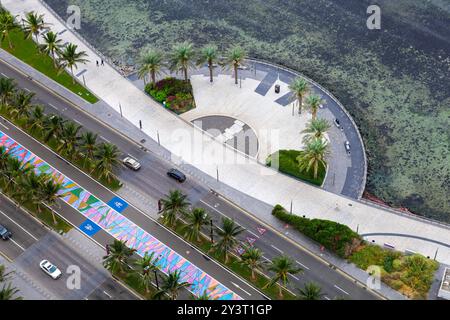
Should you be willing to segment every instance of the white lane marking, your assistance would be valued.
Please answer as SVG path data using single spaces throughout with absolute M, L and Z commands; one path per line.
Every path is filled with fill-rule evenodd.
M 14 220 L 7 215 L 2 211 L 0 209 L 0 213 L 2 214 L 16 225 L 24 231 L 31 237 L 35 240 L 38 241 L 38 239 L 28 231 L 19 224 Z
M 248 232 L 254 236 L 259 239 L 260 237 L 251 231 L 249 230 L 247 230 Z
M 109 297 L 111 300 L 112 297 L 109 293 L 103 290 L 103 293 Z
M 3 124 L 1 122 L 0 125 L 8 130 L 9 130 L 9 128 Z
M 289 274 L 290 276 L 298 281 L 300 280 L 300 279 L 292 274 Z
M 310 268 L 296 260 L 296 263 L 303 267 L 304 268 L 308 270 L 310 270 Z
M 323 297 L 327 300 L 331 300 L 329 297 L 325 296 Z
M 235 283 L 233 282 L 231 282 L 234 286 L 238 288 L 244 292 L 248 295 L 251 296 L 251 294 L 245 290 Z
M 267 261 L 267 262 L 271 262 L 271 260 L 270 260 L 264 256 L 261 257 Z
M 4 77 L 9 78 L 7 75 L 2 72 L 3 73 L 1 73 Z
M 75 122 L 82 126 L 82 123 L 75 119 L 73 119 Z
M 350 294 L 338 286 L 336 285 L 334 285 L 335 288 L 339 290 L 348 295 Z
M 15 241 L 14 240 L 10 238 L 9 240 L 19 247 L 21 249 L 23 250 L 21 251 L 25 251 L 25 248 L 24 248 Z
M 283 254 L 284 252 L 280 249 L 273 245 L 271 245 L 272 248 L 278 251 Z
M 111 143 L 109 140 L 100 135 L 100 138 L 104 140 L 109 143 Z
M 59 110 L 57 107 L 50 103 L 47 104 L 57 110 Z
M 27 91 L 27 92 L 31 92 L 32 91 L 27 88 L 25 86 L 23 89 Z

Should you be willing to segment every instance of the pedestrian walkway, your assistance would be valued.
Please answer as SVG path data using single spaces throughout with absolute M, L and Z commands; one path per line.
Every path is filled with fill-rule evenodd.
M 378 233 L 401 234 L 411 234 L 439 242 L 448 243 L 450 238 L 450 229 L 440 225 L 398 214 L 313 187 L 280 174 L 255 162 L 237 153 L 198 131 L 193 126 L 165 110 L 107 64 L 101 67 L 96 66 L 95 61 L 100 59 L 97 54 L 77 38 L 69 29 L 61 35 L 62 40 L 78 44 L 80 49 L 87 52 L 90 62 L 82 67 L 87 70 L 84 74 L 88 88 L 118 112 L 120 103 L 125 118 L 136 126 L 142 121 L 142 131 L 157 142 L 159 137 L 161 144 L 173 154 L 172 160 L 180 163 L 187 162 L 214 178 L 218 172 L 222 182 L 237 190 L 271 205 L 278 203 L 289 208 L 292 202 L 293 212 L 312 218 L 319 218 L 333 220 L 347 225 L 363 234 Z M 410 237 L 385 237 L 381 236 L 376 239 L 377 244 L 391 243 L 398 251 L 413 250 L 431 258 L 436 254 L 436 260 L 450 264 L 450 249 L 439 244 Z M 45 15 L 46 20 L 56 32 L 67 28 L 37 0 L 18 1 L 14 0 L 5 0 L 2 4 L 16 16 L 32 10 Z
M 86 217 L 91 227 L 100 227 L 116 239 L 121 241 L 125 241 L 128 247 L 135 249 L 137 254 L 143 257 L 146 253 L 153 254 L 159 259 L 156 264 L 164 274 L 180 270 L 181 281 L 191 283 L 189 290 L 194 294 L 199 296 L 206 292 L 212 299 L 223 300 L 237 300 L 241 298 L 207 274 L 141 228 L 81 187 L 37 156 L 19 144 L 7 135 L 0 131 L 0 146 L 4 146 L 9 154 L 18 159 L 23 163 L 34 167 L 35 173 L 39 175 L 44 174 L 50 175 L 54 181 L 61 184 L 62 188 L 59 193 L 62 197 L 61 199 Z

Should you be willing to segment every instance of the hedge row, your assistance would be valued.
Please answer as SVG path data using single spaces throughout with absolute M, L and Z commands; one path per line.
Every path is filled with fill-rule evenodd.
M 272 211 L 272 215 L 292 226 L 303 234 L 316 241 L 339 256 L 345 258 L 351 255 L 362 243 L 362 238 L 355 232 L 348 227 L 342 224 L 333 221 L 317 219 L 311 219 L 305 218 L 289 213 L 280 205 L 276 205 Z

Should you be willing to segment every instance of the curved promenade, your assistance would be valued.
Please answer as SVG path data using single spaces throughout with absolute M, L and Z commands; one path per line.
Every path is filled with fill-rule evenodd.
M 124 117 L 137 126 L 142 121 L 144 133 L 156 141 L 160 138 L 160 143 L 174 155 L 172 160 L 178 163 L 190 163 L 198 169 L 212 177 L 219 173 L 222 182 L 237 190 L 271 205 L 278 203 L 289 208 L 292 202 L 294 213 L 304 214 L 308 217 L 333 220 L 347 225 L 362 234 L 381 233 L 414 235 L 436 241 L 436 243 L 426 242 L 410 237 L 377 237 L 377 243 L 389 242 L 398 250 L 412 250 L 433 258 L 437 251 L 436 260 L 450 264 L 450 249 L 437 243 L 450 243 L 450 229 L 421 220 L 393 213 L 343 196 L 337 195 L 292 179 L 268 169 L 228 148 L 206 136 L 189 124 L 163 109 L 108 64 L 101 68 L 96 67 L 95 60 L 99 58 L 95 52 L 85 45 L 69 29 L 59 36 L 64 40 L 78 44 L 80 49 L 88 53 L 90 62 L 80 68 L 84 73 L 88 88 L 118 112 L 120 103 Z M 23 16 L 23 13 L 32 10 L 44 14 L 57 33 L 67 29 L 58 19 L 37 0 L 18 1 L 14 0 L 5 0 L 2 4 L 15 15 Z M 272 217 L 254 212 L 261 220 L 270 221 Z

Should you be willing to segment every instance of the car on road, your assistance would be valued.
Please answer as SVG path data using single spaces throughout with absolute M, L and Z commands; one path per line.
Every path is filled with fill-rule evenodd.
M 345 146 L 345 150 L 346 150 L 349 155 L 350 153 L 350 151 L 351 149 L 349 141 L 345 141 L 344 146 Z
M 5 227 L 2 225 L 0 225 L 0 236 L 3 240 L 7 240 L 11 238 L 12 237 L 12 233 Z
M 42 260 L 39 265 L 42 270 L 53 279 L 55 280 L 61 277 L 62 275 L 62 273 L 57 267 L 47 260 Z
M 240 70 L 246 70 L 249 68 L 245 65 L 238 65 L 237 69 L 238 68 Z
M 126 156 L 122 161 L 124 165 L 133 170 L 136 171 L 140 169 L 141 165 L 137 160 L 129 156 Z
M 174 168 L 171 168 L 167 173 L 168 176 L 176 180 L 181 183 L 182 181 L 183 183 L 186 179 L 186 176 L 180 171 Z
M 340 129 L 341 128 L 341 124 L 339 120 L 340 119 L 335 118 L 334 123 L 336 126 L 336 127 Z

